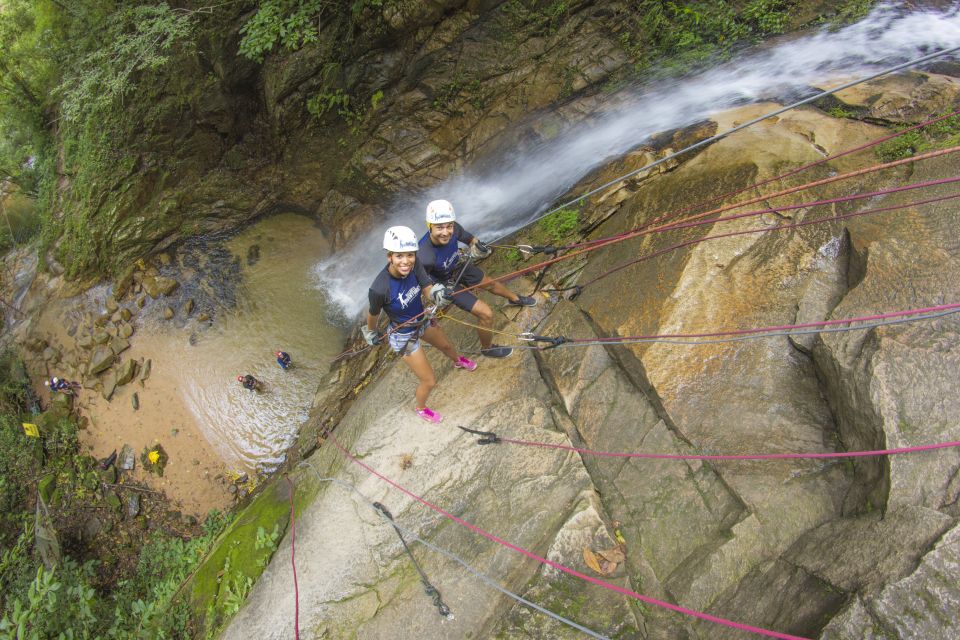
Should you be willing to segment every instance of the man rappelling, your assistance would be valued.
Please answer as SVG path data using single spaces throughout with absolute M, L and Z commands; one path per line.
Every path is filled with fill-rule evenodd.
M 445 200 L 434 200 L 427 205 L 426 220 L 428 231 L 419 241 L 419 262 L 430 276 L 436 281 L 455 288 L 452 292 L 452 303 L 476 317 L 480 326 L 477 331 L 481 346 L 481 355 L 493 358 L 503 358 L 512 354 L 513 348 L 492 343 L 493 312 L 487 304 L 465 289 L 481 288 L 505 299 L 510 306 L 533 306 L 537 303 L 535 297 L 519 295 L 488 276 L 471 261 L 490 256 L 492 249 L 457 223 L 454 209 L 451 203 Z M 462 262 L 459 249 L 460 242 L 467 246 L 470 258 Z

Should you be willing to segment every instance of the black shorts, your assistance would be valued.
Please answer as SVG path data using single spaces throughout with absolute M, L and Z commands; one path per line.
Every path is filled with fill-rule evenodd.
M 468 263 L 465 268 L 462 276 L 457 283 L 457 290 L 459 290 L 479 284 L 485 276 L 484 272 L 472 263 Z M 471 312 L 478 299 L 473 290 L 453 294 L 453 302 L 457 307 L 469 312 Z M 456 276 L 450 282 L 451 286 Z

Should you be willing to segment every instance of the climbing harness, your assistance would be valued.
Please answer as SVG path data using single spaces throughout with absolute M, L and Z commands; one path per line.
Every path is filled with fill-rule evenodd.
M 408 538 L 423 545 L 432 550 L 443 555 L 457 563 L 473 575 L 489 586 L 519 603 L 529 607 L 555 620 L 578 630 L 598 640 L 610 640 L 609 638 L 551 611 L 508 590 L 500 585 L 490 576 L 476 569 L 459 556 L 418 536 L 392 520 L 390 524 Z M 372 507 L 374 503 L 369 500 L 355 485 L 336 478 L 322 477 L 312 463 L 308 461 L 300 461 L 296 467 L 304 466 L 309 467 L 314 473 L 318 482 L 335 484 L 353 493 Z M 380 510 L 375 510 L 378 515 L 386 521 L 385 515 Z
M 433 604 L 437 609 L 441 616 L 448 619 L 452 619 L 452 615 L 448 606 L 443 602 L 442 597 L 438 590 L 431 584 L 428 578 L 413 555 L 402 533 L 395 523 L 392 515 L 388 509 L 380 502 L 375 502 L 371 505 L 378 511 L 390 522 L 398 536 L 411 562 L 418 573 L 426 595 L 432 599 Z

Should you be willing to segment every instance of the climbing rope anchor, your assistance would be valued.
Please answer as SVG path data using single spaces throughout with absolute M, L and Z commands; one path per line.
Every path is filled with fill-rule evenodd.
M 374 502 L 372 506 L 378 511 L 391 523 L 414 567 L 418 573 L 426 595 L 431 598 L 433 603 L 442 617 L 449 619 L 453 619 L 453 614 L 447 605 L 443 602 L 441 594 L 432 584 L 416 560 L 403 535 L 399 528 L 395 523 L 391 513 L 381 502 Z

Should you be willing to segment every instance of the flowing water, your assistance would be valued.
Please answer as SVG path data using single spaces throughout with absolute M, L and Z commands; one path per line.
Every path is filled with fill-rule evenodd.
M 814 93 L 810 87 L 866 75 L 926 54 L 960 45 L 960 9 L 956 6 L 943 10 L 918 10 L 901 3 L 884 3 L 859 23 L 834 31 L 825 31 L 775 45 L 702 73 L 663 82 L 611 97 L 608 112 L 600 114 L 517 156 L 495 158 L 492 171 L 471 171 L 455 176 L 416 197 L 405 197 L 389 210 L 384 223 L 332 260 L 321 261 L 316 268 L 318 284 L 349 318 L 361 311 L 367 286 L 384 262 L 379 248 L 384 228 L 394 224 L 405 224 L 418 232 L 425 231 L 421 213 L 430 199 L 443 198 L 452 201 L 463 225 L 487 239 L 514 231 L 543 211 L 590 171 L 631 150 L 656 133 L 692 124 L 730 107 L 761 100 L 791 99 Z
M 203 330 L 191 325 L 178 328 L 159 322 L 137 339 L 139 349 L 160 351 L 164 360 L 176 364 L 181 400 L 224 458 L 248 468 L 258 465 L 269 469 L 277 465 L 302 424 L 321 379 L 327 374 L 330 360 L 341 348 L 343 336 L 339 329 L 325 321 L 324 298 L 312 287 L 311 268 L 328 250 L 326 239 L 310 219 L 292 214 L 285 214 L 264 219 L 225 243 L 228 252 L 250 263 L 242 267 L 242 285 L 231 298 L 232 307 L 219 311 L 213 325 Z M 253 374 L 265 384 L 262 392 L 249 392 L 236 381 L 237 374 Z M 279 367 L 272 352 L 280 349 L 289 353 L 295 365 L 286 372 Z M 251 260 L 253 246 L 260 256 Z
M 132 383 L 118 388 L 109 403 L 91 389 L 80 391 L 79 407 L 95 426 L 81 433 L 81 442 L 100 458 L 128 443 L 137 452 L 161 442 L 171 459 L 160 486 L 186 509 L 199 514 L 230 499 L 217 477 L 226 471 L 270 470 L 277 467 L 305 419 L 320 382 L 328 374 L 330 361 L 342 347 L 342 330 L 327 322 L 323 296 L 313 286 L 312 269 L 330 250 L 325 236 L 310 218 L 293 214 L 283 214 L 263 219 L 232 238 L 200 239 L 176 251 L 171 262 L 159 271 L 180 281 L 180 286 L 171 296 L 150 300 L 140 312 L 128 301 L 125 305 L 135 311 L 132 345 L 120 358 L 152 360 L 151 377 L 143 384 Z M 109 287 L 103 284 L 76 297 L 49 304 L 41 317 L 39 331 L 69 351 L 74 351 L 71 326 L 89 326 L 89 318 L 104 314 Z M 235 378 L 249 372 L 265 383 L 262 392 L 249 392 Z M 295 365 L 285 372 L 276 364 L 275 350 L 288 351 Z M 76 375 L 70 368 L 47 374 Z M 174 318 L 164 319 L 165 309 L 174 310 Z M 133 393 L 138 393 L 139 408 L 133 408 Z
M 652 134 L 690 124 L 733 105 L 812 92 L 809 87 L 861 75 L 927 53 L 960 44 L 960 9 L 908 11 L 884 4 L 859 23 L 837 31 L 818 33 L 773 46 L 702 73 L 611 97 L 605 111 L 514 157 L 496 158 L 495 171 L 469 170 L 424 193 L 397 202 L 383 223 L 355 244 L 331 256 L 324 234 L 307 218 L 287 213 L 262 220 L 229 240 L 206 240 L 178 251 L 173 264 L 160 270 L 183 283 L 173 298 L 149 302 L 136 319 L 138 327 L 128 357 L 154 359 L 154 373 L 143 387 L 123 386 L 109 405 L 91 391 L 82 396 L 100 435 L 87 443 L 100 456 L 128 441 L 138 450 L 161 437 L 173 460 L 171 484 L 201 474 L 212 477 L 209 460 L 223 460 L 235 470 L 276 467 L 304 419 L 331 360 L 342 347 L 343 333 L 329 317 L 352 317 L 363 307 L 367 286 L 384 263 L 380 243 L 384 227 L 405 223 L 419 232 L 424 229 L 420 213 L 428 200 L 438 197 L 452 199 L 465 226 L 488 238 L 515 230 L 541 212 L 590 171 L 646 141 Z M 84 296 L 85 313 L 102 314 L 106 288 L 96 288 Z M 263 393 L 248 392 L 236 380 L 237 374 L 251 373 L 266 383 Z M 82 313 L 61 309 L 50 316 L 51 333 Z M 271 353 L 278 348 L 291 353 L 296 367 L 282 372 Z M 225 490 L 213 486 L 220 493 L 195 502 L 196 510 L 214 504 Z M 140 411 L 133 411 L 130 397 L 136 388 L 142 397 Z M 172 320 L 161 319 L 167 304 L 177 312 Z M 183 306 L 189 298 L 196 306 L 192 314 L 184 314 Z

